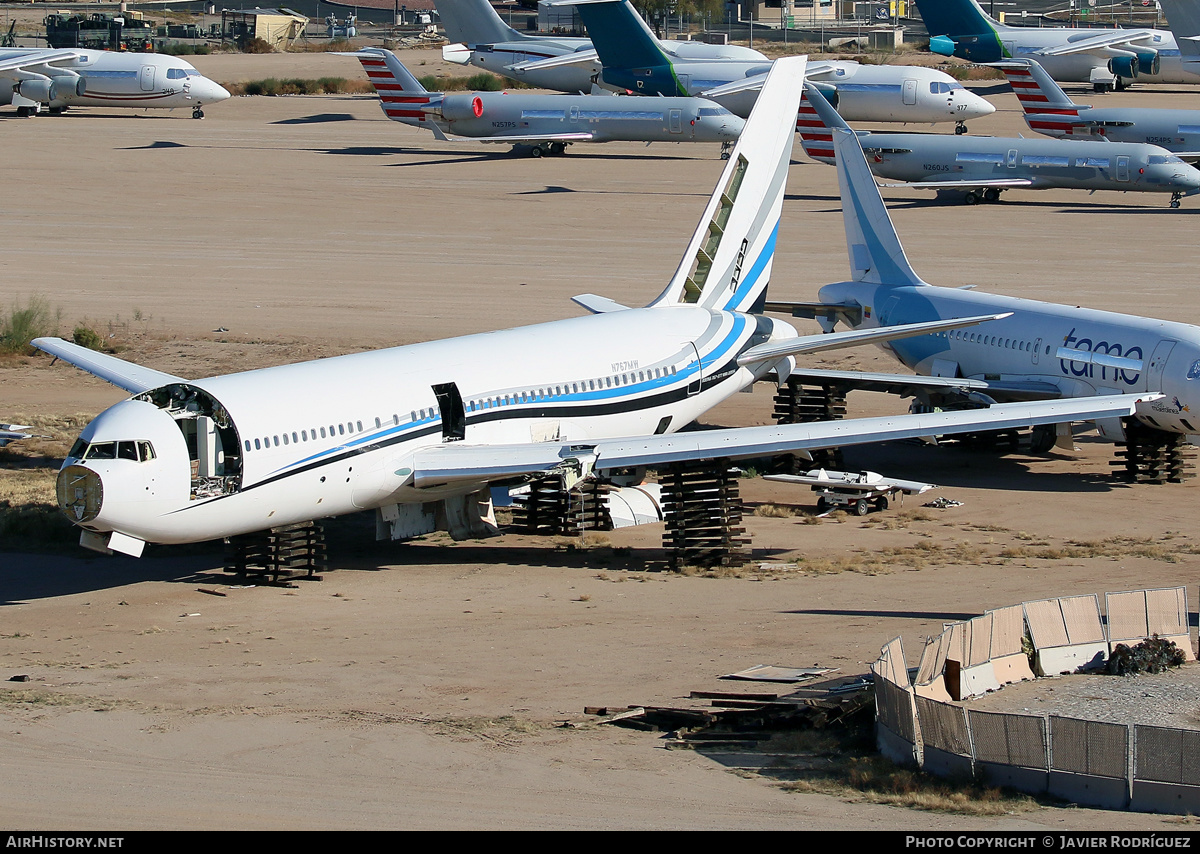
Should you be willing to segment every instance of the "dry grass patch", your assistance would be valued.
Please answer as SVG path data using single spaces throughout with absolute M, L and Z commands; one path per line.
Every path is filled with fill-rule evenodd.
M 1149 538 L 1122 536 L 1115 536 L 1101 540 L 1069 541 L 1059 546 L 1051 545 L 1043 541 L 1002 549 L 998 556 L 1004 559 L 1034 559 L 1045 560 L 1140 557 L 1172 563 L 1179 562 L 1185 556 L 1200 554 L 1200 548 L 1191 542 L 1173 543 L 1153 540 Z M 1164 540 L 1175 539 L 1174 535 L 1168 535 Z

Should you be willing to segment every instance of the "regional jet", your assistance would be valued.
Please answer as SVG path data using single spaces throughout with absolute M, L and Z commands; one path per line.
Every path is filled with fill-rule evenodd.
M 1119 142 L 1147 143 L 1157 145 L 1189 161 L 1200 159 L 1200 110 L 1119 107 L 1099 108 L 1074 103 L 1042 67 L 1032 59 L 992 63 L 1004 72 L 1025 113 L 1026 124 L 1035 132 L 1054 137 L 1081 137 Z
M 193 118 L 204 118 L 203 106 L 227 99 L 231 94 L 217 83 L 203 76 L 189 63 L 176 57 L 151 53 L 124 53 L 76 48 L 60 49 L 15 48 L 0 50 L 0 76 L 11 85 L 0 85 L 0 105 L 13 104 L 20 116 L 33 116 L 45 108 L 54 115 L 69 107 L 86 106 L 160 108 L 191 107 Z
M 956 56 L 977 63 L 992 63 L 1007 59 L 1035 58 L 1054 79 L 1063 82 L 1087 82 L 1098 91 L 1123 88 L 1133 81 L 1161 83 L 1200 83 L 1200 74 L 1185 68 L 1174 36 L 1169 32 L 1148 28 L 1118 29 L 1085 29 L 1061 27 L 1013 27 L 1002 24 L 985 13 L 977 0 L 914 0 L 930 36 L 930 50 L 941 55 Z
M 604 67 L 598 82 L 605 87 L 634 94 L 668 96 L 697 95 L 719 102 L 738 115 L 748 115 L 769 66 L 752 61 L 671 56 L 663 51 L 648 26 L 628 0 L 562 0 L 556 4 L 577 7 Z M 956 122 L 956 133 L 966 133 L 966 121 L 994 113 L 995 107 L 940 70 L 913 66 L 864 65 L 851 61 L 824 61 L 808 64 L 808 81 L 816 83 L 836 106 L 840 114 L 849 121 L 924 123 Z M 526 63 L 525 68 L 557 67 L 570 60 L 569 56 L 539 63 Z
M 31 428 L 27 425 L 23 425 L 4 423 L 0 423 L 0 447 L 4 447 L 10 442 L 31 438 L 32 434 L 24 432 Z
M 1200 326 L 933 285 L 922 280 L 909 263 L 868 167 L 858 137 L 819 96 L 811 100 L 832 129 L 829 144 L 835 152 L 851 271 L 851 280 L 821 287 L 816 303 L 767 302 L 767 308 L 819 320 L 824 329 L 833 330 L 839 321 L 854 329 L 876 329 L 972 314 L 1007 311 L 1011 314 L 976 330 L 956 330 L 889 342 L 883 348 L 919 376 L 798 369 L 791 373 L 795 380 L 845 390 L 859 388 L 914 396 L 928 407 L 947 408 L 990 404 L 996 401 L 1085 398 L 1092 395 L 1155 393 L 1137 405 L 1134 419 L 1098 420 L 1101 435 L 1130 447 L 1128 463 L 1148 479 L 1167 479 L 1162 467 L 1177 468 L 1184 438 L 1200 433 Z M 1048 450 L 1056 441 L 1055 431 L 1038 431 L 1038 450 Z M 1069 442 L 1069 431 L 1058 436 Z
M 451 45 L 443 48 L 443 59 L 459 64 L 469 64 L 536 87 L 571 93 L 590 92 L 602 68 L 590 39 L 524 34 L 510 27 L 502 20 L 488 0 L 434 0 Z M 734 45 L 711 45 L 698 41 L 654 40 L 666 54 L 683 59 L 733 59 L 757 63 L 764 67 L 771 62 L 763 54 L 745 47 Z M 545 67 L 531 67 L 530 63 L 549 62 Z M 560 57 L 566 61 L 562 64 L 551 62 Z
M 561 95 L 508 92 L 429 93 L 390 50 L 367 47 L 355 54 L 378 92 L 384 114 L 395 121 L 430 130 L 439 139 L 469 139 L 486 143 L 530 143 L 532 157 L 548 152 L 560 154 L 574 142 L 640 141 L 645 142 L 721 142 L 724 156 L 744 128 L 744 121 L 716 103 L 697 98 L 636 99 L 614 95 Z
M 453 532 L 487 506 L 488 484 L 560 476 L 565 489 L 585 478 L 612 478 L 648 467 L 706 463 L 726 472 L 726 460 L 803 449 L 997 427 L 1116 417 L 1132 413 L 1138 395 L 1018 404 L 978 411 L 677 433 L 680 428 L 772 371 L 785 380 L 798 355 L 918 334 L 956 330 L 994 318 L 975 316 L 912 326 L 800 336 L 790 324 L 756 313 L 771 274 L 805 65 L 803 56 L 776 63 L 675 273 L 662 293 L 645 308 L 631 308 L 592 294 L 574 298 L 592 314 L 525 327 L 194 380 L 133 364 L 56 338 L 36 338 L 34 346 L 132 392 L 134 396 L 105 410 L 84 429 L 57 476 L 57 496 L 63 512 L 82 529 L 82 545 L 140 556 L 145 543 L 186 543 L 239 535 L 365 510 L 376 510 L 378 536 L 403 539 L 427 506 Z
M 1171 193 L 1170 207 L 1179 208 L 1181 197 L 1200 192 L 1200 172 L 1169 151 L 1151 144 L 1067 139 L 1038 139 L 881 132 L 858 132 L 859 143 L 869 156 L 869 168 L 876 176 L 894 181 L 881 186 L 961 192 L 967 204 L 998 201 L 1001 192 L 1012 188 Z M 829 164 L 835 161 L 830 128 L 825 119 L 827 100 L 816 90 L 807 90 L 801 105 L 798 126 L 804 150 L 812 158 Z

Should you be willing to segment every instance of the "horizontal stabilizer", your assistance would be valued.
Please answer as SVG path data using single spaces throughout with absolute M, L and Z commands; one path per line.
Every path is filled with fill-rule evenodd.
M 767 300 L 764 305 L 764 311 L 789 314 L 794 317 L 798 317 L 810 319 L 825 318 L 831 321 L 843 320 L 847 325 L 856 326 L 862 321 L 862 308 L 858 303 L 837 304 L 814 302 Z
M 185 379 L 138 365 L 107 354 L 101 353 L 59 338 L 46 337 L 36 339 L 31 342 L 34 347 L 131 393 L 139 393 L 173 383 L 188 382 Z
M 770 361 L 775 361 L 784 357 L 858 346 L 869 343 L 877 343 L 962 328 L 1011 316 L 1011 312 L 1004 313 L 845 331 L 825 334 L 811 335 L 769 342 L 749 348 L 738 357 L 737 362 L 741 366 Z
M 571 297 L 572 301 L 586 309 L 593 314 L 598 314 L 629 309 L 629 307 L 602 296 L 591 294 L 584 294 Z
M 576 66 L 583 67 L 599 67 L 600 63 L 596 50 L 583 50 L 547 58 L 517 63 L 511 66 L 511 70 L 518 73 Z

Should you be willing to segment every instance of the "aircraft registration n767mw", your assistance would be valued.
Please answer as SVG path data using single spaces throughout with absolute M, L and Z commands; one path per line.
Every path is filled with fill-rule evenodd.
M 771 371 L 786 379 L 797 355 L 960 328 L 995 318 L 993 314 L 872 330 L 801 336 L 789 324 L 757 314 L 771 273 L 805 66 L 804 57 L 777 62 L 670 283 L 646 308 L 629 308 L 590 294 L 576 298 L 592 315 L 518 328 L 191 381 L 50 338 L 36 339 L 34 345 L 135 394 L 100 414 L 85 428 L 57 476 L 60 508 L 82 529 L 81 543 L 92 548 L 140 555 L 146 542 L 180 543 L 222 538 L 367 509 L 393 520 L 415 506 L 443 502 L 441 518 L 459 520 L 478 511 L 489 484 L 558 475 L 569 485 L 583 478 L 612 478 L 646 466 L 743 457 L 934 434 L 1128 415 L 1139 398 L 1133 395 L 999 406 L 989 410 L 683 433 L 675 431 Z
M 1116 393 L 1152 394 L 1137 405 L 1132 419 L 1097 421 L 1103 436 L 1128 444 L 1126 471 L 1136 479 L 1157 481 L 1179 479 L 1177 452 L 1184 441 L 1200 432 L 1200 326 L 933 285 L 922 280 L 908 261 L 865 160 L 859 137 L 820 96 L 809 90 L 809 101 L 831 128 L 829 143 L 835 156 L 849 248 L 851 280 L 821 287 L 817 303 L 768 302 L 768 308 L 816 318 L 831 331 L 839 321 L 855 329 L 871 329 L 987 312 L 1011 313 L 977 331 L 952 331 L 890 342 L 885 348 L 921 377 L 818 370 L 796 370 L 795 379 L 845 389 L 858 388 L 916 396 L 924 405 L 934 407 L 971 406 L 1006 400 L 1075 398 Z M 1047 451 L 1056 441 L 1055 431 L 1041 431 L 1034 449 Z M 1064 429 L 1057 438 L 1070 446 L 1070 433 Z

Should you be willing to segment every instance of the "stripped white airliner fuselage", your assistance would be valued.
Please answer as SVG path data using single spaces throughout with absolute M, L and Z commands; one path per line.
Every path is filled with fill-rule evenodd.
M 452 438 L 474 445 L 554 441 L 577 442 L 675 431 L 766 372 L 768 364 L 753 371 L 736 365 L 736 356 L 754 343 L 796 334 L 788 324 L 738 313 L 675 305 L 586 316 L 538 325 L 242 373 L 171 386 L 135 397 L 106 410 L 85 429 L 67 461 L 61 484 L 71 479 L 71 466 L 81 461 L 102 486 L 103 498 L 94 517 L 77 520 L 90 529 L 120 531 L 144 540 L 166 543 L 203 540 L 377 507 L 386 502 L 426 501 L 476 490 L 486 482 L 417 485 L 411 455 Z M 193 481 L 177 476 L 189 467 L 189 441 L 215 445 L 201 454 Z M 147 442 L 150 454 L 130 446 L 123 458 L 116 443 Z M 462 420 L 455 418 L 455 394 L 461 400 Z M 435 388 L 449 394 L 440 404 Z

